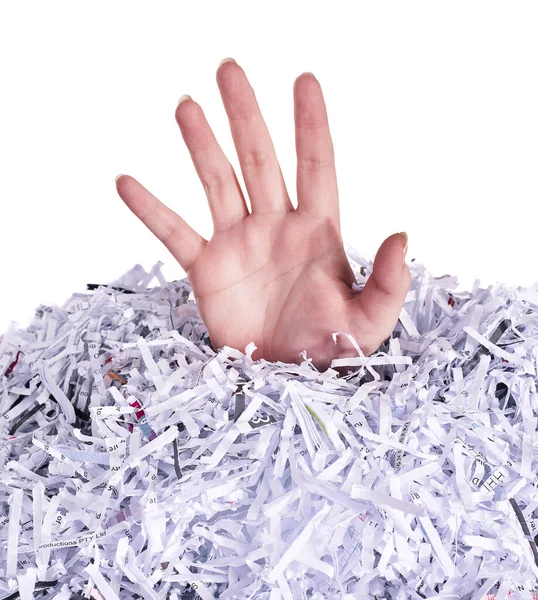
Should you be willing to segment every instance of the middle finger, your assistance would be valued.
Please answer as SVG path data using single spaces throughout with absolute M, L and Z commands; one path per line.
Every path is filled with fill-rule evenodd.
M 264 213 L 294 210 L 288 194 L 272 141 L 252 88 L 242 68 L 233 60 L 221 64 L 217 71 L 217 81 L 226 112 L 228 116 L 232 135 L 238 156 L 243 176 L 252 207 L 252 213 Z

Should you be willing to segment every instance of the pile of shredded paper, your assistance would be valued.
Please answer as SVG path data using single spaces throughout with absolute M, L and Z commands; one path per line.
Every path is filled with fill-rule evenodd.
M 26 330 L 13 323 L 0 340 L 0 599 L 249 599 L 442 599 L 459 600 L 537 598 L 538 552 L 534 537 L 538 523 L 537 428 L 538 285 L 514 289 L 501 284 L 458 294 L 456 277 L 432 277 L 423 266 L 411 261 L 411 288 L 393 335 L 369 358 L 346 332 L 334 332 L 333 339 L 346 334 L 356 347 L 356 355 L 334 361 L 326 372 L 318 372 L 304 351 L 302 365 L 252 359 L 253 341 L 242 351 L 225 346 L 215 351 L 198 312 L 188 279 L 165 282 L 159 261 L 148 274 L 139 264 L 110 285 L 88 284 L 87 292 L 74 294 L 62 307 L 41 305 Z M 360 290 L 373 264 L 345 246 Z

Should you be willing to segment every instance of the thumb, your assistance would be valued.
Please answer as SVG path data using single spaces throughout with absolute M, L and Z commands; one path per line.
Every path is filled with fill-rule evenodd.
M 382 243 L 375 256 L 372 272 L 363 289 L 356 299 L 358 309 L 371 324 L 372 332 L 370 339 L 371 343 L 364 351 L 373 352 L 390 336 L 396 324 L 405 301 L 411 280 L 411 275 L 405 263 L 407 248 L 407 235 L 404 231 L 391 235 Z

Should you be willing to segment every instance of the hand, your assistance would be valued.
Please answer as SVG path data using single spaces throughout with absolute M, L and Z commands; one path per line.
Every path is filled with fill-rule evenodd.
M 290 201 L 271 139 L 253 91 L 242 68 L 233 60 L 219 65 L 216 78 L 227 115 L 252 209 L 250 213 L 235 172 L 218 144 L 199 104 L 189 97 L 178 105 L 175 116 L 208 200 L 214 227 L 213 235 L 209 241 L 200 236 L 177 214 L 162 203 L 131 176 L 117 178 L 117 192 L 130 209 L 164 244 L 186 272 L 192 287 L 198 310 L 206 326 L 215 350 L 227 345 L 244 352 L 246 345 L 253 340 L 257 347 L 252 359 L 301 363 L 303 349 L 319 370 L 326 370 L 334 358 L 357 355 L 346 336 L 339 336 L 335 345 L 332 332 L 351 332 L 366 356 L 375 351 L 392 333 L 405 300 L 411 278 L 405 263 L 406 235 L 396 233 L 385 240 L 376 254 L 371 275 L 360 293 L 352 288 L 355 277 L 347 259 L 341 236 L 336 171 L 325 103 L 319 81 L 310 73 L 302 73 L 294 83 L 294 104 L 297 163 L 297 209 Z

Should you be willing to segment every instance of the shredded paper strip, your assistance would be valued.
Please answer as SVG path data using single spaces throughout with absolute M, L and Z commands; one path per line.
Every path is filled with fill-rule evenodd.
M 412 283 L 399 320 L 390 338 L 369 358 L 348 332 L 333 332 L 334 344 L 347 335 L 358 351 L 351 357 L 334 360 L 330 369 L 319 373 L 304 350 L 297 364 L 253 360 L 254 341 L 243 349 L 213 348 L 187 279 L 166 282 L 159 262 L 147 273 L 139 264 L 109 285 L 89 284 L 86 293 L 76 293 L 61 307 L 40 305 L 27 329 L 13 323 L 0 339 L 0 599 L 252 599 L 435 599 L 470 600 L 538 597 L 538 501 L 537 452 L 538 285 L 525 289 L 496 285 L 459 293 L 455 276 L 433 277 L 421 264 L 410 262 Z M 360 291 L 373 266 L 349 246 L 345 247 Z M 335 368 L 348 366 L 346 376 Z

